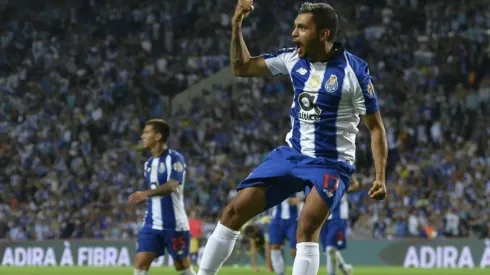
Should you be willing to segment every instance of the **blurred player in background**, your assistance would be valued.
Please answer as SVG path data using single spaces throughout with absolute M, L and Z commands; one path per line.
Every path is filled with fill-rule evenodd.
M 303 206 L 304 196 L 304 192 L 298 192 L 298 193 L 272 208 L 271 215 L 271 222 L 269 226 L 269 241 L 271 249 L 271 261 L 275 273 L 279 275 L 285 275 L 285 262 L 282 249 L 285 240 L 287 239 L 289 243 L 291 256 L 294 258 L 296 253 L 296 242 L 297 220 L 300 212 Z
M 239 0 L 232 21 L 232 34 L 230 50 L 230 62 L 234 75 L 244 77 L 289 75 L 294 89 L 293 102 L 289 113 L 292 127 L 286 138 L 287 146 L 281 146 L 273 150 L 268 156 L 237 188 L 238 194 L 225 208 L 218 225 L 206 244 L 198 275 L 215 275 L 231 253 L 242 226 L 254 216 L 280 203 L 293 194 L 304 190 L 306 185 L 312 188 L 298 219 L 296 254 L 293 266 L 293 275 L 317 275 L 320 265 L 319 233 L 330 212 L 337 207 L 350 184 L 350 178 L 354 170 L 357 127 L 361 118 L 371 134 L 371 147 L 374 158 L 376 176 L 369 194 L 372 199 L 380 200 L 386 197 L 385 174 L 387 151 L 386 134 L 380 113 L 376 95 L 367 64 L 364 60 L 346 51 L 341 43 L 334 41 L 338 28 L 338 16 L 332 7 L 324 3 L 304 3 L 300 8 L 292 35 L 295 48 L 284 49 L 272 54 L 252 57 L 247 49 L 242 32 L 243 19 L 254 9 L 253 0 Z
M 266 266 L 268 272 L 272 272 L 272 269 L 270 257 L 270 246 L 267 240 L 267 235 L 261 227 L 261 225 L 253 223 L 248 223 L 250 224 L 244 226 L 243 235 L 244 233 L 245 238 L 248 243 L 251 263 L 252 269 L 255 272 L 259 272 L 257 261 L 257 255 L 261 256 L 265 262 Z
M 353 267 L 345 262 L 339 250 L 345 249 L 347 245 L 346 234 L 349 216 L 349 207 L 347 197 L 347 195 L 344 195 L 341 200 L 339 207 L 332 209 L 331 213 L 321 230 L 320 239 L 326 252 L 326 257 L 327 275 L 335 275 L 338 267 L 344 275 L 350 275 L 353 271 Z M 351 179 L 351 184 L 347 191 L 348 193 L 358 191 L 361 187 L 359 181 L 353 176 Z
M 189 255 L 189 246 L 190 242 L 189 223 L 184 207 L 183 195 L 186 167 L 183 156 L 177 152 L 168 148 L 166 143 L 170 132 L 170 128 L 166 121 L 159 119 L 152 119 L 147 122 L 141 136 L 144 148 L 151 149 L 152 157 L 144 164 L 144 181 L 146 190 L 132 193 L 128 198 L 129 204 L 136 204 L 147 201 L 147 208 L 143 225 L 140 231 L 135 259 L 135 266 L 134 275 L 146 275 L 153 260 L 163 255 L 167 251 L 173 259 L 176 270 L 182 275 L 194 275 Z

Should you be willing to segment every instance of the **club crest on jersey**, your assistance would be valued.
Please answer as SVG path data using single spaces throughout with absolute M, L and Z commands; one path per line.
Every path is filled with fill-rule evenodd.
M 184 167 L 182 163 L 180 162 L 176 162 L 175 164 L 174 162 L 173 169 L 177 172 L 182 172 L 184 169 Z
M 159 167 L 158 172 L 161 174 L 163 174 L 166 170 L 165 164 L 163 162 L 159 164 Z
M 337 91 L 338 87 L 338 83 L 337 76 L 333 74 L 331 74 L 329 79 L 327 80 L 325 84 L 325 88 L 327 92 L 332 93 L 336 91 Z

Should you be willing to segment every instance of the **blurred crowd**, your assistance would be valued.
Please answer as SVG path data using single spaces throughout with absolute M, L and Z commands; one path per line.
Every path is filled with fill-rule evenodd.
M 142 166 L 148 155 L 139 144 L 141 129 L 147 119 L 157 117 L 167 118 L 173 128 L 169 144 L 187 158 L 188 174 L 185 190 L 185 204 L 192 216 L 202 221 L 205 236 L 212 231 L 223 207 L 235 194 L 234 187 L 275 147 L 281 145 L 290 125 L 287 112 L 291 104 L 291 89 L 287 78 L 259 79 L 238 79 L 234 86 L 216 85 L 199 99 L 189 102 L 190 108 L 170 114 L 168 108 L 174 95 L 228 64 L 228 49 L 231 17 L 235 3 L 227 0 L 141 1 L 92 1 L 78 1 L 70 6 L 39 3 L 29 8 L 2 6 L 0 17 L 0 239 L 26 240 L 30 239 L 77 238 L 124 239 L 136 237 L 145 209 L 127 205 L 128 194 L 142 188 Z M 368 1 L 329 1 L 338 11 L 341 21 L 339 39 L 348 50 L 368 61 L 386 126 L 389 150 L 387 179 L 388 199 L 378 203 L 371 201 L 364 190 L 349 195 L 351 210 L 349 234 L 353 239 L 396 238 L 483 237 L 490 234 L 490 81 L 488 76 L 490 13 L 489 1 L 474 1 L 372 0 Z M 276 0 L 273 5 L 262 5 L 258 0 L 253 12 L 244 24 L 244 33 L 252 55 L 289 46 L 292 23 L 301 2 Z M 374 171 L 367 130 L 362 127 L 358 137 L 356 172 L 366 189 L 373 179 Z

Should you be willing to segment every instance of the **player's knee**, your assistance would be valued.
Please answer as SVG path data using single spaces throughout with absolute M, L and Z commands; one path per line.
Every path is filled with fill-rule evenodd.
M 143 253 L 138 253 L 135 258 L 135 269 L 144 271 L 148 271 L 150 267 L 152 260 L 153 262 L 153 257 L 148 256 Z
M 299 242 L 312 241 L 316 241 L 317 238 L 318 240 L 318 233 L 319 229 L 321 226 L 321 224 L 319 225 L 310 219 L 303 219 L 298 222 L 298 227 L 296 236 L 298 241 Z
M 281 246 L 277 244 L 271 244 L 271 248 L 269 249 L 274 250 L 280 250 L 281 248 Z
M 241 227 L 246 221 L 242 223 L 241 220 L 240 213 L 238 207 L 234 201 L 233 201 L 227 205 L 224 210 L 221 217 L 220 222 L 220 223 L 228 228 L 229 228 L 236 231 L 240 230 Z
M 335 257 L 336 253 L 336 251 L 337 251 L 335 247 L 331 246 L 327 246 L 326 251 L 331 257 Z
M 188 269 L 192 266 L 191 265 L 190 257 L 187 257 L 181 260 L 174 260 L 174 266 L 177 272 L 178 271 L 183 271 Z
M 225 208 L 223 212 L 220 220 L 221 224 L 233 230 L 238 231 L 247 221 L 255 216 L 261 212 L 265 209 L 265 189 L 262 187 L 250 187 L 239 192 L 236 198 L 229 203 Z
M 136 270 L 147 271 L 149 270 L 150 264 L 144 262 L 140 262 L 136 261 L 135 264 L 135 268 Z

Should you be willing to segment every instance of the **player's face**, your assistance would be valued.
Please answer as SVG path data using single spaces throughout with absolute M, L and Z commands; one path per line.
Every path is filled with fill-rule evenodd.
M 156 133 L 151 125 L 146 125 L 141 136 L 142 141 L 144 148 L 150 148 L 154 147 L 157 143 L 158 139 L 160 135 Z
M 324 49 L 324 42 L 321 35 L 318 31 L 316 27 L 314 22 L 312 13 L 304 13 L 298 15 L 295 21 L 295 28 L 292 34 L 293 42 L 296 46 L 297 52 L 299 57 L 301 58 L 309 56 L 315 56 L 317 52 Z

